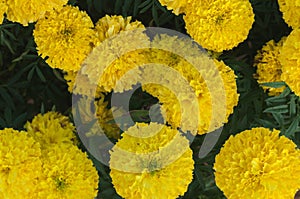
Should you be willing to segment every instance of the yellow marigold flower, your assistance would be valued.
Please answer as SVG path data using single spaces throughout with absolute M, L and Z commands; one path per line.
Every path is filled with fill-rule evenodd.
M 144 50 L 133 50 L 137 48 L 145 48 L 149 47 L 149 39 L 145 33 L 143 28 L 139 28 L 132 31 L 122 31 L 115 37 L 110 38 L 103 41 L 100 45 L 93 49 L 92 53 L 86 59 L 83 64 L 82 73 L 87 75 L 91 82 L 98 82 L 99 86 L 106 92 L 110 92 L 113 90 L 116 92 L 122 92 L 125 90 L 130 90 L 135 83 L 140 80 L 138 67 L 147 61 L 144 54 Z M 127 78 L 122 78 L 126 73 Z M 117 84 L 119 88 L 115 88 Z
M 300 71 L 300 58 L 299 60 L 300 54 L 300 29 L 296 29 L 291 32 L 291 33 L 287 38 L 282 47 L 280 51 L 279 58 L 279 60 L 282 66 L 282 74 L 281 76 L 282 80 L 286 82 L 287 84 L 296 95 L 300 96 L 300 84 L 299 80 L 300 76 L 299 77 Z
M 83 99 L 85 98 L 80 99 L 77 103 L 78 112 L 80 113 L 81 122 L 84 124 L 87 124 L 95 122 L 96 123 L 89 128 L 91 129 L 87 129 L 86 136 L 101 135 L 105 135 L 110 138 L 119 139 L 120 134 L 120 130 L 118 126 L 114 121 L 113 111 L 118 111 L 117 107 L 108 108 L 108 102 L 104 100 L 104 96 L 102 93 L 102 97 L 99 98 L 101 99 L 94 100 L 90 100 L 87 98 Z M 92 110 L 96 110 L 93 113 Z M 77 117 L 79 116 L 75 115 L 73 116 Z M 98 121 L 93 121 L 96 119 Z M 119 114 L 114 114 L 117 115 Z
M 187 31 L 191 36 L 196 41 L 203 47 L 209 50 L 220 52 L 225 50 L 229 50 L 235 47 L 246 39 L 254 21 L 254 14 L 250 2 L 245 0 L 217 0 L 210 2 L 208 7 L 204 6 L 196 6 L 198 5 L 191 6 L 184 17 L 186 23 L 186 27 Z
M 190 91 L 184 87 L 184 84 L 179 82 L 179 77 L 183 77 L 189 84 L 198 99 L 199 117 L 198 134 L 203 134 L 219 128 L 228 121 L 229 115 L 233 112 L 233 108 L 238 104 L 238 97 L 234 71 L 232 70 L 222 62 L 210 59 L 207 55 L 197 56 L 196 63 L 204 67 L 199 69 L 188 62 L 178 55 L 162 50 L 160 50 L 163 46 L 172 45 L 172 38 L 165 40 L 167 38 L 161 37 L 163 38 L 155 38 L 153 44 L 156 48 L 151 50 L 149 57 L 149 60 L 154 63 L 159 63 L 174 69 L 179 73 L 162 73 L 160 67 L 156 70 L 147 66 L 142 67 L 143 75 L 142 73 L 143 78 L 150 79 L 152 78 L 154 82 L 160 82 L 160 84 L 147 84 L 142 86 L 143 90 L 158 98 L 163 110 L 166 114 L 166 121 L 175 128 L 179 127 L 185 131 L 194 131 L 194 129 L 188 129 L 196 125 L 189 124 L 191 121 L 196 122 L 195 119 L 191 120 L 189 115 L 198 113 L 193 107 L 195 106 L 189 95 Z M 216 114 L 212 119 L 212 96 L 207 85 L 208 80 L 215 88 L 210 88 L 211 92 L 220 93 L 224 88 L 225 93 L 225 97 L 218 96 L 214 105 L 216 109 L 224 109 L 224 107 L 218 107 L 222 104 L 222 100 L 226 101 L 226 115 L 224 119 L 222 114 Z M 185 42 L 176 39 L 179 46 L 184 43 L 186 44 L 179 48 L 183 51 L 187 48 L 187 52 L 185 54 L 192 57 L 196 55 L 189 52 L 187 46 L 192 47 Z M 220 78 L 222 87 L 215 86 L 216 77 L 220 76 Z M 172 88 L 167 88 L 166 86 L 168 81 L 173 81 L 174 85 Z M 183 119 L 183 114 L 187 114 L 189 119 L 187 120 Z M 179 93 L 173 93 L 175 90 L 180 91 Z M 205 80 L 202 75 L 207 74 Z M 161 42 L 157 41 L 161 39 Z M 164 41 L 170 41 L 167 43 Z M 175 89 L 173 91 L 169 89 Z
M 294 28 L 299 28 L 300 26 L 300 17 L 299 12 L 300 14 L 300 2 L 296 0 L 278 0 L 279 6 L 280 11 L 283 13 L 283 18 L 288 25 Z
M 64 116 L 57 112 L 48 112 L 48 113 L 36 115 L 31 122 L 28 122 L 24 125 L 28 132 L 28 134 L 41 144 L 42 149 L 58 144 L 72 144 L 76 141 L 76 137 L 74 133 L 75 128 L 73 124 L 70 122 L 68 117 Z
M 97 32 L 99 41 L 101 42 L 108 38 L 109 38 L 123 31 L 133 30 L 139 28 L 144 28 L 144 25 L 140 22 L 139 21 L 131 22 L 132 21 L 132 17 L 130 16 L 126 18 L 122 17 L 124 16 L 119 16 L 115 15 L 113 16 L 105 15 L 103 18 L 99 19 L 95 26 L 96 32 Z
M 91 82 L 97 82 L 103 91 L 107 92 L 111 92 L 116 85 L 116 82 L 128 71 L 137 67 L 139 62 L 145 58 L 140 53 L 140 51 L 133 51 L 137 46 L 141 48 L 149 43 L 149 39 L 143 32 L 145 29 L 141 22 L 131 22 L 131 17 L 124 18 L 121 16 L 111 16 L 106 15 L 97 22 L 95 28 L 98 36 L 98 47 L 94 49 L 91 54 L 84 63 L 83 74 L 85 74 L 89 77 Z M 116 92 L 121 92 L 125 90 L 129 90 L 132 88 L 132 84 L 128 80 L 124 80 L 119 82 L 124 85 L 120 90 L 115 89 Z M 138 77 L 134 74 L 130 77 L 136 81 Z M 119 38 L 118 39 L 114 39 L 113 35 Z M 126 43 L 122 43 L 123 40 Z
M 6 13 L 8 8 L 6 1 L 7 0 L 1 0 L 0 3 L 0 24 L 2 24 L 4 17 L 4 13 Z
M 39 194 L 39 198 L 52 199 L 60 199 L 89 198 L 91 199 L 97 197 L 97 191 L 99 179 L 97 171 L 93 165 L 92 161 L 88 158 L 86 154 L 79 150 L 76 146 L 68 145 L 60 144 L 62 145 L 54 145 L 50 148 L 47 151 L 43 157 L 43 163 L 44 179 L 41 180 L 41 187 L 44 188 Z
M 235 136 L 231 136 L 226 142 L 217 157 L 214 165 L 215 173 L 215 178 L 217 186 L 222 190 L 228 199 L 245 198 L 270 199 L 280 199 L 293 198 L 299 186 L 300 180 L 299 174 L 300 170 L 299 166 L 300 162 L 300 154 L 294 143 L 287 138 L 279 135 L 279 131 L 275 130 L 273 132 L 265 128 L 254 128 L 251 130 L 247 130 Z
M 70 93 L 88 96 L 97 98 L 101 96 L 101 92 L 105 92 L 104 91 L 98 84 L 92 84 L 87 75 L 83 74 L 80 73 L 82 72 L 68 71 L 70 72 L 65 73 L 64 78 L 66 81 L 68 85 L 68 89 Z M 93 92 L 96 91 L 95 93 Z
M 7 128 L 0 131 L 0 194 L 0 198 L 5 199 L 28 198 L 37 198 L 34 197 L 38 187 L 39 176 L 40 177 L 42 173 L 42 164 L 40 159 L 41 153 L 40 145 L 32 138 L 28 137 L 27 133 L 23 131 L 20 132 L 12 129 Z
M 168 10 L 172 10 L 173 13 L 177 15 L 185 13 L 186 7 L 191 5 L 190 4 L 191 0 L 159 0 L 159 1 L 162 5 L 167 7 Z
M 92 50 L 96 37 L 95 33 L 93 29 L 94 26 L 92 21 L 86 12 L 80 11 L 78 7 L 66 6 L 59 10 L 55 9 L 47 14 L 44 18 L 40 19 L 35 26 L 34 34 L 34 38 L 37 45 L 38 53 L 44 58 L 48 57 L 45 61 L 53 68 L 57 68 L 67 71 L 65 72 L 74 71 L 78 71 L 83 61 Z
M 112 149 L 110 162 L 112 182 L 118 194 L 123 197 L 129 199 L 134 199 L 138 198 L 143 199 L 154 198 L 176 198 L 186 192 L 189 185 L 193 178 L 193 173 L 194 163 L 192 157 L 192 152 L 189 146 L 189 141 L 180 135 L 178 131 L 164 125 L 153 123 L 148 124 L 138 123 L 122 134 L 122 137 Z
M 21 0 L 17 1 L 13 0 L 6 0 L 8 5 L 7 16 L 8 19 L 14 22 L 18 22 L 26 26 L 30 23 L 36 22 L 38 20 L 44 17 L 45 13 L 54 9 L 60 10 L 68 1 L 66 0 L 51 0 L 47 1 L 31 0 Z
M 281 64 L 278 59 L 279 55 L 279 52 L 286 38 L 286 37 L 282 38 L 277 44 L 273 39 L 265 44 L 262 49 L 258 51 L 258 53 L 255 57 L 254 67 L 255 66 L 257 67 L 256 76 L 258 80 L 258 83 L 280 82 L 282 81 L 281 76 L 282 72 L 282 68 Z M 262 86 L 262 88 L 266 91 L 268 91 L 268 94 L 273 96 L 275 95 L 279 95 L 285 88 L 284 86 L 280 88 L 271 88 L 266 86 Z

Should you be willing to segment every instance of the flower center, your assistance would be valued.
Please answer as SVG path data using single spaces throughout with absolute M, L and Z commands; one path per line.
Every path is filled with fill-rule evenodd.
M 56 188 L 60 190 L 64 190 L 66 188 L 67 184 L 65 180 L 66 179 L 61 178 L 63 177 L 59 177 L 55 179 Z

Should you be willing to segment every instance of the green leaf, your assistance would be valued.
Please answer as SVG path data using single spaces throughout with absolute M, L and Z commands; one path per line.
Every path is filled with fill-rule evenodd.
M 263 111 L 265 113 L 287 113 L 289 112 L 288 105 L 278 105 L 280 106 L 270 107 L 268 108 Z
M 283 134 L 288 137 L 291 138 L 293 138 L 295 135 L 295 131 L 296 133 L 297 128 L 299 128 L 299 125 L 300 117 L 296 117 L 293 121 L 289 127 Z
M 280 88 L 284 86 L 286 86 L 285 82 L 269 82 L 267 83 L 261 83 L 262 86 L 265 86 L 273 88 Z

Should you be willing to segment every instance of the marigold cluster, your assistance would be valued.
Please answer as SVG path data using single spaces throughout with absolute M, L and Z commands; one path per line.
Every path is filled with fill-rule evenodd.
M 63 198 L 67 199 L 82 198 L 93 198 L 97 196 L 98 184 L 99 179 L 97 172 L 91 160 L 73 143 L 75 136 L 73 132 L 74 127 L 70 122 L 67 117 L 55 112 L 49 112 L 43 115 L 40 114 L 35 117 L 32 122 L 28 122 L 25 126 L 28 132 L 9 129 L 0 130 L 0 152 L 1 162 L 0 177 L 1 181 L 0 186 L 0 197 L 7 199 L 20 198 L 51 199 L 59 199 Z
M 256 76 L 258 83 L 263 84 L 261 83 L 279 82 L 283 81 L 281 77 L 282 71 L 282 66 L 279 60 L 279 57 L 280 51 L 286 38 L 284 37 L 277 43 L 273 40 L 270 41 L 265 44 L 262 49 L 258 51 L 258 53 L 255 57 L 254 66 L 256 66 L 257 67 Z M 268 92 L 268 94 L 273 96 L 275 95 L 279 95 L 285 88 L 284 86 L 279 88 L 273 88 L 266 86 L 262 86 L 263 89 Z
M 119 195 L 125 198 L 130 199 L 139 198 L 143 199 L 150 198 L 176 198 L 186 192 L 189 184 L 193 178 L 193 167 L 192 151 L 189 147 L 189 143 L 187 139 L 181 136 L 178 131 L 161 124 L 152 123 L 148 124 L 138 123 L 122 134 L 122 138 L 116 144 L 111 151 L 111 157 L 110 162 L 112 182 Z
M 299 186 L 300 181 L 299 174 L 300 170 L 299 166 L 300 160 L 300 152 L 292 141 L 285 137 L 279 135 L 279 131 L 275 130 L 271 131 L 268 129 L 260 127 L 244 131 L 235 136 L 231 136 L 226 142 L 220 152 L 216 157 L 215 164 L 214 164 L 216 184 L 223 192 L 228 199 L 243 198 L 255 198 L 268 199 L 279 198 L 277 199 L 293 198 Z

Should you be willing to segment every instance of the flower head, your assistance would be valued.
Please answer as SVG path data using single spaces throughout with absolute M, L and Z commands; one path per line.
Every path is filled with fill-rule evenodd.
M 186 13 L 184 19 L 186 23 L 186 27 L 187 31 L 191 36 L 196 41 L 204 48 L 218 52 L 221 52 L 225 50 L 229 50 L 235 47 L 246 39 L 254 21 L 254 14 L 251 5 L 249 1 L 231 0 L 216 0 L 211 2 L 208 6 L 196 6 L 198 5 L 190 6 Z
M 89 78 L 90 82 L 97 82 L 103 92 L 111 92 L 114 88 L 118 80 L 128 71 L 137 67 L 140 60 L 144 60 L 139 50 L 134 51 L 137 47 L 141 48 L 149 43 L 148 38 L 143 32 L 145 28 L 139 21 L 131 22 L 131 17 L 124 18 L 121 16 L 111 16 L 106 15 L 97 22 L 95 27 L 98 41 L 97 46 L 83 63 L 84 66 L 82 72 L 84 74 Z M 115 89 L 116 92 L 121 92 L 125 90 L 129 90 L 132 88 L 132 84 L 125 79 L 120 81 L 123 87 L 119 89 Z M 138 75 L 134 74 L 130 77 L 135 80 L 138 78 Z
M 168 10 L 172 10 L 173 13 L 177 15 L 185 13 L 186 9 L 187 6 L 191 6 L 190 5 L 191 0 L 159 0 L 159 1 L 162 5 L 167 7 Z
M 299 60 L 300 54 L 300 29 L 296 29 L 291 32 L 291 33 L 287 38 L 282 47 L 280 51 L 279 58 L 279 60 L 282 66 L 282 74 L 281 76 L 282 80 L 286 82 L 287 84 L 296 95 L 300 96 L 300 84 L 299 80 L 300 76 L 300 58 Z
M 78 7 L 66 6 L 59 10 L 55 9 L 47 13 L 46 16 L 38 21 L 35 27 L 34 33 L 34 38 L 37 45 L 38 53 L 44 58 L 48 57 L 45 61 L 53 68 L 57 68 L 67 71 L 78 71 L 83 61 L 92 49 L 96 40 L 96 35 L 93 29 L 94 27 L 93 23 L 87 13 L 80 11 Z
M 51 146 L 57 144 L 68 144 L 72 145 L 76 140 L 76 137 L 74 133 L 75 128 L 71 122 L 69 121 L 68 117 L 64 116 L 57 112 L 48 112 L 48 113 L 36 115 L 31 122 L 26 122 L 25 127 L 27 130 L 29 135 L 34 138 L 34 139 L 40 143 L 43 149 Z
M 121 135 L 123 136 L 112 149 L 110 162 L 112 182 L 118 194 L 127 199 L 139 198 L 143 199 L 152 198 L 176 198 L 180 195 L 183 195 L 187 190 L 187 188 L 193 177 L 192 175 L 194 166 L 191 149 L 189 147 L 188 140 L 180 135 L 178 131 L 164 125 L 153 123 L 147 124 L 139 123 L 129 129 Z
M 279 6 L 280 11 L 283 13 L 283 18 L 288 25 L 294 28 L 299 28 L 300 26 L 300 2 L 296 0 L 278 0 Z
M 43 18 L 47 11 L 51 11 L 53 9 L 59 10 L 69 1 L 65 0 L 51 0 L 47 1 L 33 0 L 21 0 L 17 1 L 13 0 L 6 0 L 8 7 L 7 14 L 7 18 L 12 21 L 14 22 L 18 22 L 26 26 L 30 23 L 36 22 L 38 20 L 42 18 Z
M 42 164 L 40 159 L 41 153 L 40 145 L 32 138 L 29 137 L 26 132 L 22 131 L 21 132 L 11 129 L 7 128 L 0 131 L 0 194 L 0 198 L 6 199 L 23 198 L 36 198 L 35 194 L 38 190 L 38 186 L 39 179 L 42 174 Z
M 214 165 L 216 184 L 224 193 L 227 198 L 255 198 L 268 199 L 279 198 L 277 199 L 293 198 L 299 186 L 299 174 L 300 154 L 294 143 L 286 137 L 280 136 L 277 130 L 271 131 L 265 128 L 252 128 L 254 129 L 244 131 L 235 136 L 231 136 L 226 142 L 217 157 Z
M 277 44 L 273 39 L 265 44 L 262 49 L 258 51 L 258 53 L 255 57 L 255 61 L 254 66 L 258 67 L 257 68 L 257 75 L 258 83 L 278 82 L 282 81 L 281 76 L 282 72 L 282 68 L 281 64 L 278 59 L 280 50 L 286 38 L 281 39 Z M 271 88 L 266 86 L 262 86 L 265 91 L 268 91 L 269 95 L 279 95 L 285 88 L 284 86 L 279 88 Z
M 167 121 L 172 127 L 176 128 L 180 127 L 184 131 L 189 131 L 194 132 L 195 130 L 200 134 L 208 133 L 219 128 L 228 121 L 229 116 L 238 102 L 238 97 L 234 71 L 232 70 L 222 62 L 210 59 L 207 55 L 202 52 L 202 54 L 192 53 L 190 48 L 196 51 L 200 49 L 184 39 L 179 39 L 175 37 L 167 37 L 163 36 L 159 38 L 155 37 L 152 43 L 153 47 L 148 55 L 149 62 L 163 65 L 177 72 L 162 72 L 162 67 L 153 68 L 146 65 L 141 68 L 143 72 L 141 76 L 145 79 L 151 79 L 155 82 L 160 82 L 142 85 L 142 89 L 158 99 L 162 106 Z M 177 54 L 163 50 L 167 46 L 171 47 L 175 44 L 180 47 L 180 51 L 184 52 L 185 57 L 181 57 L 179 53 Z M 221 113 L 213 115 L 212 106 L 218 107 L 217 110 L 224 110 L 224 114 Z M 214 97 L 211 92 L 218 93 L 225 92 L 225 96 L 219 95 Z M 197 100 L 191 100 L 191 91 L 195 94 Z M 226 105 L 226 108 L 220 106 L 224 101 Z M 219 77 L 220 83 L 215 84 Z M 212 97 L 217 98 L 213 103 Z M 190 64 L 185 58 L 191 60 Z M 194 128 L 197 121 L 199 125 Z M 177 49 L 175 46 L 170 49 Z M 207 83 L 211 83 L 209 88 Z M 188 115 L 188 119 L 183 117 Z M 172 81 L 172 85 L 168 84 Z M 198 121 L 195 118 L 199 117 Z M 166 85 L 172 86 L 167 87 Z
M 97 171 L 93 165 L 92 161 L 88 159 L 87 155 L 81 151 L 75 146 L 70 146 L 62 144 L 60 145 L 55 145 L 48 149 L 43 157 L 43 166 L 44 176 L 41 180 L 42 191 L 38 194 L 41 198 L 52 199 L 58 199 L 65 198 L 63 199 L 86 198 L 95 198 L 97 195 L 97 191 L 99 179 Z

